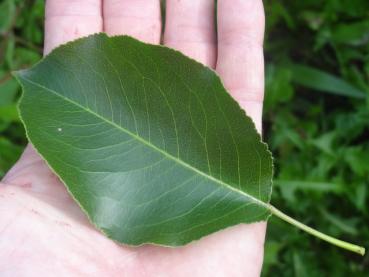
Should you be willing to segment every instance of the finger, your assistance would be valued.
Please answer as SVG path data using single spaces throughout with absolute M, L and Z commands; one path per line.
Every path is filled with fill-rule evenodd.
M 156 44 L 160 42 L 161 28 L 160 1 L 158 0 L 104 0 L 103 4 L 104 30 L 107 33 L 111 35 L 119 35 L 124 34 L 132 36 L 143 41 Z
M 214 19 L 214 0 L 208 0 L 184 1 L 171 0 L 167 0 L 166 7 L 166 23 L 164 37 L 164 41 L 165 45 L 176 49 L 208 66 L 214 66 L 215 64 L 216 55 Z
M 226 87 L 241 106 L 254 121 L 259 132 L 261 132 L 261 124 L 262 108 L 264 88 L 264 61 L 263 57 L 264 13 L 262 0 L 218 0 L 218 52 L 216 69 L 220 75 Z
M 74 39 L 94 33 L 101 32 L 102 30 L 101 0 L 75 0 L 71 1 L 65 0 L 48 0 L 46 3 L 45 35 L 44 52 L 45 54 L 49 53 L 52 49 L 61 44 Z

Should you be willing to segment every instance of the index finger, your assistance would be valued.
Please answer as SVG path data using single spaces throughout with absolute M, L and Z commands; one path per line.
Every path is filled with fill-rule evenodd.
M 61 44 L 75 39 L 84 36 L 102 31 L 103 24 L 101 12 L 101 0 L 77 0 L 73 1 L 63 0 L 46 0 L 45 23 L 45 30 L 44 53 L 45 54 L 49 53 L 54 48 Z

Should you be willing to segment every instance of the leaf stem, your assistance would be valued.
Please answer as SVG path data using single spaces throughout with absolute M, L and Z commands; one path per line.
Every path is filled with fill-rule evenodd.
M 285 214 L 273 206 L 269 204 L 269 210 L 270 210 L 272 214 L 289 223 L 314 236 L 326 241 L 329 243 L 350 251 L 357 253 L 363 256 L 365 253 L 365 248 L 360 246 L 343 241 L 330 236 L 325 234 L 310 227 L 296 220 Z

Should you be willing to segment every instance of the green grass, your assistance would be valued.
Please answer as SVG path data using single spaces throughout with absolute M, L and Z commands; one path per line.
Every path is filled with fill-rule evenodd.
M 330 0 L 280 1 L 266 0 L 265 4 L 267 21 L 265 49 L 266 65 L 266 94 L 264 114 L 264 136 L 275 156 L 276 170 L 272 203 L 294 217 L 313 227 L 344 240 L 369 246 L 369 117 L 369 0 Z M 43 20 L 44 0 L 3 0 L 0 4 L 0 178 L 18 158 L 26 142 L 23 129 L 16 112 L 16 103 L 21 90 L 9 72 L 17 69 L 27 67 L 41 58 L 43 34 Z M 368 276 L 369 255 L 362 257 L 339 249 L 303 233 L 279 220 L 272 219 L 268 227 L 265 261 L 263 271 L 263 276 Z
M 368 217 L 369 150 L 369 1 L 358 1 L 333 0 L 323 1 L 314 0 L 304 1 L 271 1 L 266 1 L 267 32 L 266 37 L 266 95 L 264 116 L 265 124 L 265 136 L 274 154 L 276 163 L 275 186 L 272 198 L 273 203 L 289 214 L 320 230 L 342 239 L 363 244 L 368 247 L 369 238 Z M 268 226 L 268 237 L 266 245 L 266 258 L 263 272 L 263 276 L 368 276 L 369 256 L 361 257 L 348 253 L 309 236 L 277 220 L 273 220 Z

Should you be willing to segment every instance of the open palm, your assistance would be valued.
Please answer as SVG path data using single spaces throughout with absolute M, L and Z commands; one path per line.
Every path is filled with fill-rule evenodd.
M 0 186 L 0 276 L 194 276 L 258 276 L 261 270 L 265 229 L 265 223 L 239 225 L 216 233 L 183 247 L 175 248 L 168 248 L 149 245 L 133 248 L 119 245 L 105 237 L 92 227 L 85 216 L 71 198 L 63 185 L 49 169 L 30 144 L 18 162 L 8 173 Z M 261 126 L 263 87 L 263 57 L 262 46 L 264 27 L 264 16 L 261 0 L 218 0 L 217 15 L 217 35 L 215 31 L 214 0 L 167 0 L 165 30 L 163 40 L 165 45 L 179 50 L 216 70 L 221 77 L 227 89 L 253 119 L 260 132 Z M 45 54 L 61 43 L 89 34 L 103 31 L 112 35 L 127 34 L 149 43 L 159 43 L 161 38 L 160 0 L 48 0 L 46 6 L 45 41 Z

